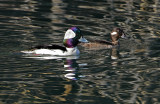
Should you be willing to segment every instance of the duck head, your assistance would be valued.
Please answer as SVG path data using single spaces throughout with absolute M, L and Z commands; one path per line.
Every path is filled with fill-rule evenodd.
M 63 42 L 64 46 L 68 47 L 66 48 L 71 48 L 76 47 L 79 42 L 84 42 L 84 43 L 88 42 L 83 36 L 80 29 L 77 27 L 72 27 L 66 31 Z
M 110 35 L 111 37 L 112 43 L 113 45 L 117 45 L 118 43 L 119 38 L 126 38 L 126 36 L 124 32 L 121 28 L 114 28 L 111 33 Z

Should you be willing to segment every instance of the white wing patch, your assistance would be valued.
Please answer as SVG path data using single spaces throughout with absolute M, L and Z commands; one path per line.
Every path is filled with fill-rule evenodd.
M 65 34 L 64 39 L 70 39 L 75 37 L 77 35 L 70 29 L 68 29 Z
M 56 50 L 43 49 L 39 49 L 35 50 L 35 53 L 38 54 L 43 54 L 56 55 L 64 55 L 63 51 L 62 50 L 54 49 Z

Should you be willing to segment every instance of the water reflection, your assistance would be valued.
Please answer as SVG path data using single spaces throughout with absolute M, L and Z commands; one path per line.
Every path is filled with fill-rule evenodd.
M 111 49 L 111 59 L 114 59 L 112 60 L 117 59 L 119 58 L 119 49 L 116 49 L 119 47 L 115 47 Z
M 26 54 L 22 56 L 25 58 L 40 60 L 52 60 L 54 59 L 59 60 L 63 60 L 64 66 L 65 69 L 63 70 L 67 73 L 63 76 L 65 77 L 72 80 L 77 80 L 84 76 L 79 73 L 78 71 L 82 68 L 87 65 L 87 63 L 83 63 L 79 64 L 75 61 L 80 58 L 78 57 L 80 56 L 61 56 L 63 57 L 59 56 L 41 55 L 30 54 Z
M 1 59 L 0 88 L 0 103 L 10 103 L 8 104 L 17 103 L 53 103 L 57 104 L 64 103 L 72 104 L 76 103 L 99 104 L 128 104 L 143 103 L 147 104 L 160 103 L 159 96 L 160 89 L 159 88 L 160 50 L 159 52 L 160 32 L 159 26 L 160 19 L 159 15 L 160 11 L 160 4 L 159 0 L 141 0 L 137 1 L 131 0 L 97 0 L 99 1 L 91 0 L 25 0 L 21 1 L 15 0 L 0 0 L 0 37 L 1 39 L 0 44 L 1 50 L 0 55 Z M 78 26 L 82 30 L 84 35 L 86 38 L 109 39 L 109 31 L 114 27 L 122 27 L 131 37 L 132 39 L 120 41 L 120 45 L 119 49 L 97 51 L 97 53 L 85 51 L 81 50 L 81 58 L 66 58 L 44 57 L 44 59 L 38 58 L 23 58 L 28 56 L 21 57 L 18 53 L 34 44 L 43 44 L 53 43 L 60 44 L 64 34 L 63 34 L 66 29 L 72 26 Z
M 78 64 L 76 61 L 76 59 L 68 59 L 64 60 L 64 67 L 66 72 L 67 72 L 64 76 L 69 79 L 74 80 L 78 80 L 83 77 L 86 77 L 80 73 L 79 74 L 79 70 L 82 69 L 80 68 L 85 66 L 88 64 Z

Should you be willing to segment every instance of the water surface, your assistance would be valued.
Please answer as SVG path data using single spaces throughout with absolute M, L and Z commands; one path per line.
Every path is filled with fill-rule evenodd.
M 47 104 L 51 103 L 54 104 L 156 104 L 160 103 L 160 81 L 160 72 L 159 74 L 160 66 L 160 2 L 157 0 L 148 0 L 144 1 L 136 0 L 97 0 L 26 0 L 0 0 L 0 50 L 1 48 L 0 57 L 1 57 L 0 64 L 0 103 L 5 104 L 15 104 L 13 103 L 22 104 L 38 104 L 42 103 Z M 127 40 L 121 39 L 119 49 L 110 49 L 91 51 L 79 47 L 81 54 L 79 57 L 42 57 L 30 58 L 20 53 L 20 51 L 27 49 L 34 45 L 41 44 L 48 44 L 52 43 L 61 45 L 65 31 L 72 26 L 78 26 L 83 33 L 85 38 L 90 39 L 99 39 L 108 40 L 110 39 L 109 34 L 113 27 L 122 27 L 130 38 Z M 113 56 L 117 58 L 113 60 Z

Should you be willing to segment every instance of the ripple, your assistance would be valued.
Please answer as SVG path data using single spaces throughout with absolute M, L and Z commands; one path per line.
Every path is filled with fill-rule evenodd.
M 127 1 L 119 0 L 102 0 L 98 1 L 92 0 L 73 0 L 69 1 L 63 0 L 46 1 L 40 0 L 39 1 L 29 0 L 18 1 L 12 0 L 1 0 L 0 3 L 0 35 L 1 40 L 0 43 L 1 50 L 0 54 L 1 58 L 0 63 L 1 70 L 0 77 L 0 95 L 1 103 L 50 103 L 58 104 L 63 103 L 71 104 L 69 103 L 106 104 L 114 104 L 125 103 L 129 104 L 138 103 L 159 103 L 159 96 L 157 92 L 159 92 L 159 72 L 160 68 L 159 43 L 159 8 L 160 2 L 151 0 L 149 1 L 135 1 L 131 0 Z M 130 39 L 126 40 L 120 39 L 120 47 L 117 49 L 87 50 L 78 46 L 81 52 L 80 57 L 69 57 L 39 56 L 26 56 L 20 53 L 21 50 L 27 49 L 33 45 L 42 44 L 48 44 L 53 43 L 62 45 L 62 42 L 65 31 L 72 26 L 78 26 L 82 31 L 85 38 L 90 39 L 110 40 L 110 33 L 113 27 L 122 27 Z M 117 57 L 114 60 L 111 56 Z

